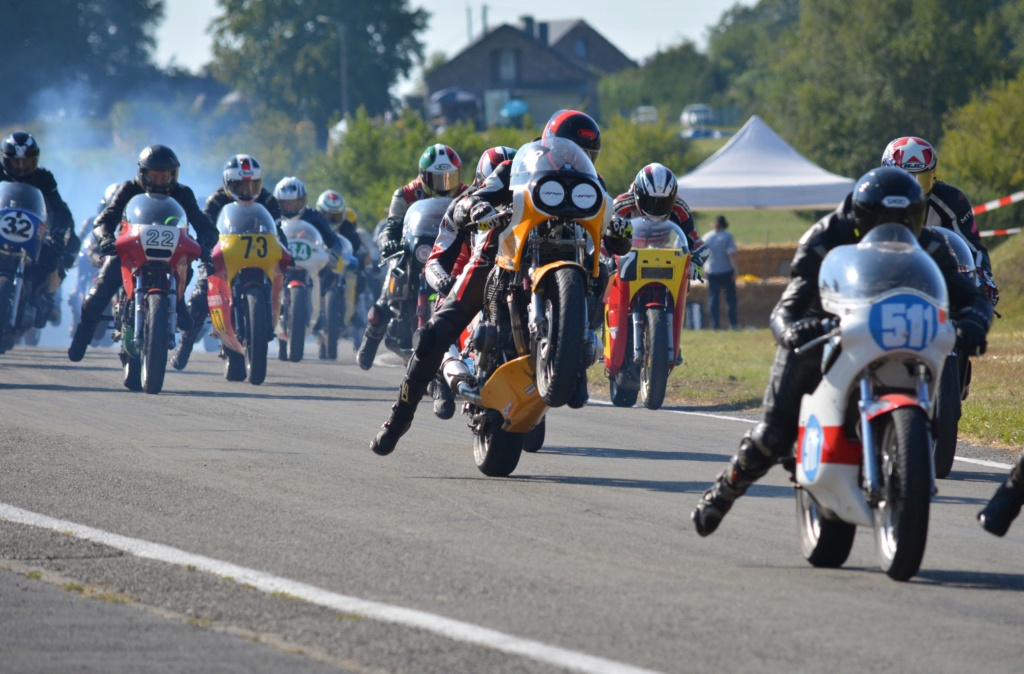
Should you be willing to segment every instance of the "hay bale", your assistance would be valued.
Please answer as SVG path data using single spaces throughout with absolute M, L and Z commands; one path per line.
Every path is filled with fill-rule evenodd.
M 741 328 L 763 328 L 768 327 L 771 312 L 778 301 L 788 282 L 786 277 L 774 277 L 755 282 L 737 282 L 737 317 Z M 709 328 L 710 324 L 707 308 L 708 293 L 706 284 L 692 282 L 687 295 L 687 303 L 700 302 L 704 327 Z M 724 294 L 720 298 L 720 325 L 728 325 Z

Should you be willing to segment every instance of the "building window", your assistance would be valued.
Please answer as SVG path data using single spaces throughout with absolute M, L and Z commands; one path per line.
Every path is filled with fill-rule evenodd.
M 586 39 L 580 37 L 575 44 L 575 48 L 576 56 L 582 59 L 586 59 L 588 54 L 588 47 Z
M 496 50 L 491 53 L 492 61 L 492 79 L 496 82 L 510 84 L 518 81 L 518 52 L 514 50 Z

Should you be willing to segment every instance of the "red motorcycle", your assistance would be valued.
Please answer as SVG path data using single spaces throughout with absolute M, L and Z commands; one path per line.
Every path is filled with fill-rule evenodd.
M 145 194 L 134 197 L 126 206 L 120 231 L 115 244 L 121 263 L 123 286 L 117 297 L 114 311 L 116 328 L 115 337 L 122 340 L 120 357 L 124 366 L 124 386 L 130 390 L 156 394 L 162 390 L 169 350 L 173 349 L 177 317 L 176 308 L 184 293 L 190 264 L 201 256 L 201 246 L 187 233 L 188 221 L 183 209 L 172 197 L 156 194 Z

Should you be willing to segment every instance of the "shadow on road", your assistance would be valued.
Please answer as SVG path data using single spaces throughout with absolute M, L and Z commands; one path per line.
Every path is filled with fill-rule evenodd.
M 926 569 L 919 571 L 915 579 L 916 581 L 939 586 L 969 589 L 998 590 L 1024 590 L 1024 574 L 1011 574 L 956 570 L 944 570 Z
M 637 449 L 551 446 L 545 445 L 540 453 L 568 456 L 581 456 L 599 458 L 668 460 L 675 461 L 724 462 L 729 461 L 730 455 L 679 451 L 662 451 Z
M 87 392 L 102 393 L 121 392 L 130 393 L 127 390 L 113 385 L 106 387 L 82 386 L 75 386 L 55 384 L 32 384 L 0 383 L 0 391 L 7 390 L 32 390 L 47 391 Z
M 503 479 L 527 483 L 544 483 L 637 489 L 661 492 L 695 494 L 702 494 L 710 485 L 714 475 L 710 475 L 708 480 L 699 482 L 685 481 L 637 480 L 632 479 L 571 476 L 529 475 L 514 475 Z M 750 489 L 747 496 L 776 498 L 787 497 L 792 498 L 793 488 L 768 485 L 756 485 Z M 686 501 L 681 507 L 693 505 Z

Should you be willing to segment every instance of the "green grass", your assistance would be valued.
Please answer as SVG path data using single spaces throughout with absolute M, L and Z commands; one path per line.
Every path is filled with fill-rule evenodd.
M 796 243 L 806 230 L 815 223 L 813 219 L 802 217 L 799 212 L 759 209 L 732 211 L 702 211 L 694 214 L 698 233 L 703 235 L 710 231 L 715 216 L 724 215 L 729 223 L 729 229 L 739 246 L 761 246 L 788 243 Z

